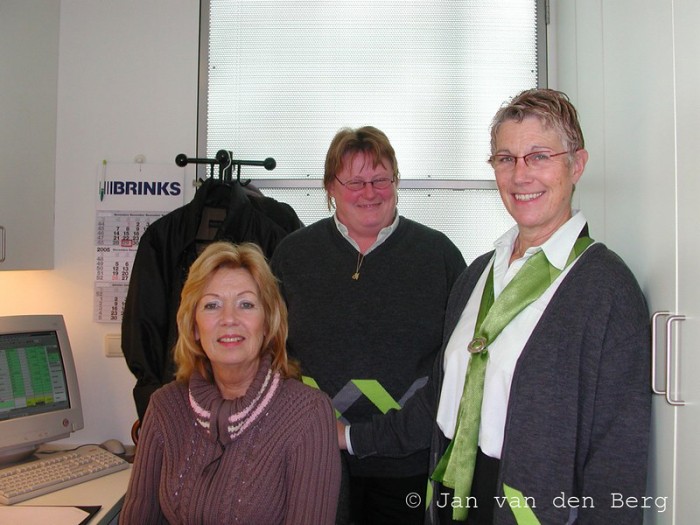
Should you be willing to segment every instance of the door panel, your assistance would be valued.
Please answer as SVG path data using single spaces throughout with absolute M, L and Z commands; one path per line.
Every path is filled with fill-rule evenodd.
M 700 339 L 700 276 L 698 269 L 700 250 L 700 214 L 697 200 L 700 190 L 700 172 L 698 160 L 700 141 L 698 130 L 700 119 L 700 103 L 697 96 L 700 91 L 700 72 L 697 59 L 700 55 L 700 37 L 697 24 L 700 14 L 700 4 L 695 0 L 674 1 L 676 72 L 677 122 L 678 210 L 678 263 L 679 281 L 678 310 L 687 318 L 676 331 L 678 336 L 678 394 L 685 402 L 685 406 L 678 409 L 676 524 L 698 523 L 697 478 L 700 467 L 699 437 L 700 433 L 700 352 L 698 346 Z

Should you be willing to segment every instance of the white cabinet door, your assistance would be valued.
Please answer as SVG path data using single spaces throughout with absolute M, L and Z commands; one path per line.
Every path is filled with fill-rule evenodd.
M 60 0 L 0 0 L 0 270 L 33 269 L 53 268 L 57 97 Z
M 666 378 L 665 340 L 667 316 L 659 318 L 657 343 L 661 350 L 657 359 L 657 389 L 670 391 L 671 400 L 686 402 L 678 407 L 668 403 L 664 394 L 653 396 L 648 488 L 644 521 L 648 525 L 685 525 L 698 523 L 697 477 L 700 470 L 700 276 L 700 203 L 700 82 L 700 3 L 696 0 L 579 0 L 575 2 L 553 0 L 558 17 L 556 65 L 560 83 L 555 86 L 570 93 L 577 105 L 592 158 L 576 194 L 591 223 L 594 237 L 602 230 L 604 241 L 624 258 L 637 277 L 648 300 L 650 312 L 664 311 L 685 318 L 673 323 L 671 331 L 673 357 L 670 378 Z
M 700 467 L 700 345 L 700 274 L 698 270 L 700 258 L 700 207 L 697 200 L 700 190 L 700 103 L 697 96 L 700 91 L 700 33 L 696 22 L 700 19 L 700 3 L 695 0 L 675 0 L 674 5 L 675 34 L 677 121 L 678 209 L 678 269 L 679 275 L 678 298 L 678 312 L 686 317 L 675 332 L 677 339 L 678 361 L 677 365 L 678 375 L 677 395 L 686 403 L 677 409 L 677 430 L 676 524 L 698 523 L 698 475 Z
M 606 237 L 611 245 L 618 247 L 635 272 L 646 294 L 651 312 L 665 311 L 684 318 L 667 325 L 668 316 L 659 317 L 657 344 L 660 351 L 655 363 L 659 373 L 655 388 L 668 392 L 671 404 L 665 395 L 654 395 L 648 484 L 645 523 L 649 525 L 683 525 L 697 522 L 697 474 L 700 468 L 697 438 L 700 427 L 700 382 L 697 377 L 700 366 L 700 354 L 693 343 L 700 337 L 700 282 L 697 269 L 700 210 L 695 197 L 700 190 L 700 179 L 697 175 L 698 130 L 700 78 L 697 67 L 700 39 L 695 23 L 700 15 L 700 5 L 694 0 L 644 0 L 619 2 L 603 2 L 606 126 Z M 664 346 L 669 334 L 673 359 L 668 369 Z

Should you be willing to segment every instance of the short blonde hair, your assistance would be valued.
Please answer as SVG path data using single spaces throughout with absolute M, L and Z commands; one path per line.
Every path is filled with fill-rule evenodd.
M 227 242 L 216 242 L 209 245 L 190 267 L 188 276 L 181 293 L 181 299 L 177 314 L 178 337 L 174 351 L 174 360 L 177 368 L 176 381 L 188 382 L 195 369 L 205 378 L 212 380 L 208 358 L 200 342 L 195 339 L 196 307 L 215 272 L 222 268 L 241 268 L 248 271 L 259 288 L 261 301 L 265 317 L 265 336 L 260 354 L 272 353 L 272 369 L 285 377 L 299 378 L 299 366 L 288 358 L 286 348 L 288 330 L 286 306 L 279 290 L 278 284 L 260 248 L 253 243 L 234 244 Z
M 491 154 L 495 153 L 497 132 L 502 124 L 507 121 L 522 122 L 524 118 L 532 116 L 539 118 L 543 126 L 554 129 L 560 136 L 563 145 L 569 153 L 570 159 L 575 152 L 586 147 L 580 125 L 577 111 L 565 93 L 556 90 L 543 88 L 536 88 L 523 91 L 499 109 L 492 120 L 491 129 Z

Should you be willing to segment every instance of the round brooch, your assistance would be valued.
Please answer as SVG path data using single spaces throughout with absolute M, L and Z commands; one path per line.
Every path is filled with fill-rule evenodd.
M 479 353 L 486 349 L 487 344 L 487 340 L 483 337 L 475 337 L 468 345 L 468 349 L 470 353 Z

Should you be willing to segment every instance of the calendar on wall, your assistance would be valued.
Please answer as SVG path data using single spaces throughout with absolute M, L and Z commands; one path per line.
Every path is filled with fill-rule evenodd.
M 95 228 L 94 303 L 94 318 L 96 322 L 121 323 L 130 278 L 140 239 L 148 227 L 159 218 L 184 204 L 183 186 L 184 180 L 184 169 L 173 165 L 133 164 L 117 164 L 103 163 L 98 169 L 98 199 Z
M 163 216 L 165 212 L 147 212 L 98 211 L 96 225 L 95 258 L 95 320 L 101 322 L 120 322 L 121 320 L 129 282 L 138 244 L 141 236 L 151 223 Z

